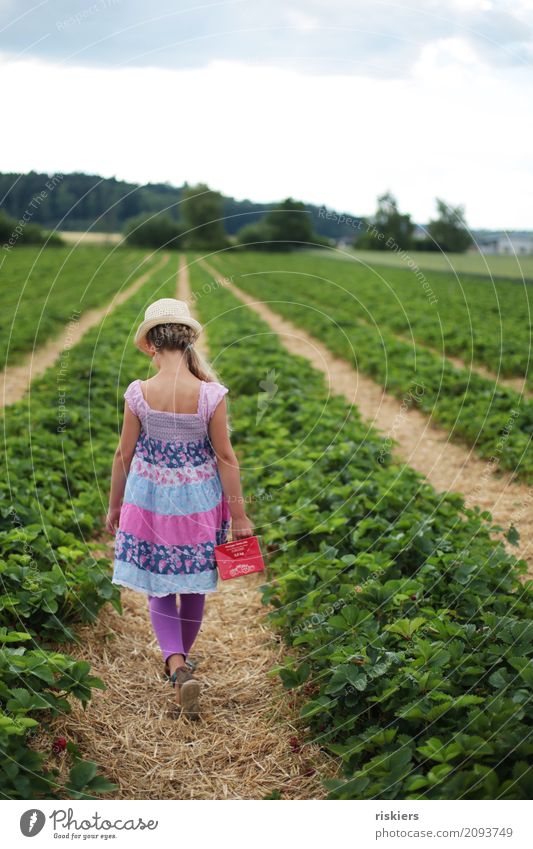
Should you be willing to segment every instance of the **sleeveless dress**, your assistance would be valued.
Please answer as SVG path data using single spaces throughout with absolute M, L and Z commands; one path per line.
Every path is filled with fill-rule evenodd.
M 144 398 L 139 379 L 129 385 L 124 395 L 129 407 L 141 422 L 141 428 L 127 480 L 115 543 L 115 556 L 112 582 L 151 596 L 163 596 L 175 593 L 208 593 L 217 589 L 217 575 L 214 553 L 214 546 L 226 542 L 230 526 L 230 512 L 227 498 L 223 492 L 215 455 L 208 436 L 208 425 L 216 407 L 228 389 L 216 381 L 201 381 L 197 413 L 183 414 L 152 410 Z

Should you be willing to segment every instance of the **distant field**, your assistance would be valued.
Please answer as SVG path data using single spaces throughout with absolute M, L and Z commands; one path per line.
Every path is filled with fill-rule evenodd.
M 420 269 L 438 271 L 491 275 L 502 277 L 533 280 L 533 255 L 521 256 L 520 257 L 483 255 L 477 253 L 455 254 L 444 254 L 429 252 L 412 252 L 410 256 Z M 331 251 L 331 255 L 344 259 L 358 260 L 373 266 L 382 265 L 396 267 L 407 267 L 407 262 L 399 254 L 391 251 L 360 251 L 341 250 Z
M 421 276 L 415 269 L 378 266 L 375 261 L 366 265 L 347 260 L 334 259 L 331 252 L 268 254 L 247 252 L 223 254 L 217 262 L 254 282 L 257 293 L 266 293 L 268 281 L 277 280 L 276 293 L 288 301 L 300 298 L 305 304 L 313 291 L 328 314 L 334 315 L 341 306 L 346 313 L 341 320 L 355 327 L 361 322 L 373 324 L 382 333 L 389 330 L 408 339 L 407 358 L 417 357 L 413 343 L 425 343 L 446 355 L 477 363 L 503 376 L 531 377 L 531 352 L 533 332 L 533 297 L 529 287 L 508 278 L 494 280 L 465 272 L 459 274 L 425 271 Z
M 115 233 L 72 231 L 60 231 L 59 235 L 67 244 L 78 243 L 90 245 L 109 245 L 118 244 L 123 238 L 122 233 Z
M 459 279 L 453 274 L 425 272 L 421 281 L 410 269 L 366 267 L 353 262 L 332 260 L 331 255 L 225 253 L 215 258 L 215 266 L 249 294 L 265 301 L 271 308 L 320 339 L 336 355 L 346 359 L 398 397 L 407 398 L 415 385 L 420 391 L 418 406 L 453 436 L 469 443 L 483 456 L 492 457 L 497 444 L 500 465 L 533 483 L 533 458 L 529 449 L 533 427 L 533 401 L 521 397 L 515 390 L 469 370 L 468 362 L 480 363 L 502 376 L 526 376 L 531 387 L 531 308 L 529 287 L 514 281 L 485 278 L 462 273 Z M 451 355 L 464 359 L 466 368 L 458 368 L 446 358 Z M 500 446 L 498 440 L 502 431 L 507 434 Z

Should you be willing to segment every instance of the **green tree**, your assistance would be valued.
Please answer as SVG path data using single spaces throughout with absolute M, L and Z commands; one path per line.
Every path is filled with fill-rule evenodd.
M 254 222 L 246 225 L 238 232 L 237 237 L 238 243 L 243 247 L 248 247 L 253 250 L 271 250 L 276 248 L 272 241 L 272 233 L 270 228 L 266 223 L 264 216 L 260 221 Z
M 239 244 L 244 247 L 250 246 L 253 250 L 272 250 L 277 251 L 290 250 L 310 244 L 330 245 L 330 240 L 326 237 L 318 236 L 313 230 L 312 218 L 308 209 L 305 204 L 288 197 L 281 203 L 271 210 L 258 221 L 248 224 L 238 232 L 237 237 Z
M 412 247 L 414 226 L 410 215 L 399 211 L 396 199 L 391 193 L 387 192 L 378 198 L 378 206 L 373 222 L 366 222 L 366 230 L 356 239 L 356 248 L 379 250 L 390 250 L 407 249 Z
M 39 224 L 28 222 L 21 222 L 11 218 L 0 209 L 0 244 L 5 244 L 9 248 L 24 244 L 27 245 L 40 245 L 55 246 L 62 245 L 63 241 L 57 233 L 44 231 Z
M 140 215 L 129 220 L 125 226 L 126 241 L 132 246 L 151 248 L 155 250 L 162 248 L 173 249 L 179 249 L 183 243 L 184 225 L 175 221 L 165 213 L 153 216 Z
M 209 250 L 217 250 L 227 246 L 228 241 L 223 222 L 223 198 L 220 193 L 212 190 L 205 184 L 200 184 L 184 188 L 182 194 L 182 211 L 185 222 L 188 229 L 187 246 L 194 249 Z
M 0 210 L 0 242 L 7 242 L 10 237 L 13 233 L 16 222 L 5 214 L 3 210 Z
M 312 243 L 314 238 L 311 217 L 304 203 L 295 200 L 289 197 L 282 202 L 279 206 L 268 213 L 265 219 L 265 225 L 272 241 L 276 243 L 274 247 L 278 250 L 290 249 Z
M 430 237 L 443 252 L 463 252 L 473 243 L 473 239 L 469 231 L 464 217 L 465 211 L 463 206 L 453 207 L 441 199 L 436 198 L 438 217 L 430 221 L 427 228 Z

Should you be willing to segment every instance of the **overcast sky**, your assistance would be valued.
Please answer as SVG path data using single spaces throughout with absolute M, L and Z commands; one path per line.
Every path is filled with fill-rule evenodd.
M 532 110 L 533 0 L 408 0 L 404 3 L 375 0 L 239 0 L 200 3 L 196 0 L 41 0 L 0 0 L 0 64 L 3 102 L 0 171 L 84 171 L 136 182 L 205 182 L 237 197 L 269 202 L 289 195 L 362 215 L 373 212 L 377 195 L 390 189 L 417 221 L 425 222 L 433 215 L 436 195 L 453 204 L 464 203 L 471 227 L 533 228 L 533 115 Z

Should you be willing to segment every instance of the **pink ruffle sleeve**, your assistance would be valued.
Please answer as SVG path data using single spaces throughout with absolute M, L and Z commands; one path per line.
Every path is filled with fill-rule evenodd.
M 135 379 L 127 388 L 124 394 L 124 397 L 131 411 L 141 420 L 146 405 L 140 386 L 140 381 Z
M 229 391 L 227 387 L 215 381 L 206 383 L 204 395 L 203 416 L 205 423 L 208 424 L 216 408 L 221 400 Z

